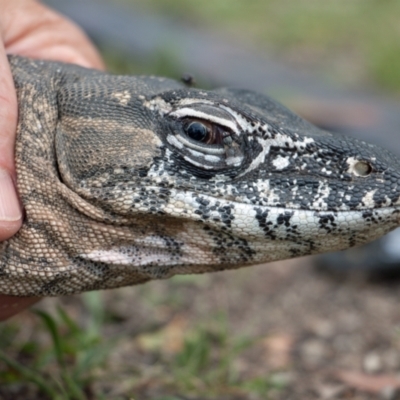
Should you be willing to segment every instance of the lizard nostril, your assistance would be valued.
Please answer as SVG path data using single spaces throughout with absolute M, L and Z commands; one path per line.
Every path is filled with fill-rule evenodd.
M 372 172 L 372 168 L 370 164 L 364 161 L 359 161 L 354 164 L 353 169 L 354 174 L 359 176 L 364 177 L 368 176 Z

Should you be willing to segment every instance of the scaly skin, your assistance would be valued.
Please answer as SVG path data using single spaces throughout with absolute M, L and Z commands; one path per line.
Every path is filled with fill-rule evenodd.
M 10 57 L 17 90 L 20 113 L 16 149 L 18 188 L 26 213 L 24 225 L 17 235 L 1 245 L 0 293 L 23 296 L 38 296 L 68 294 L 135 284 L 176 274 L 209 272 L 321 252 L 343 249 L 375 239 L 399 225 L 400 162 L 386 150 L 360 141 L 322 131 L 309 124 L 266 96 L 244 90 L 224 89 L 209 91 L 187 88 L 177 82 L 163 78 L 115 76 L 70 65 Z

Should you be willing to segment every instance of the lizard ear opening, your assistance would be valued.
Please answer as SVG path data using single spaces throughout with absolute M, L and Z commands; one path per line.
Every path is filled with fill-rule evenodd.
M 97 118 L 80 119 L 70 116 L 64 116 L 58 123 L 55 136 L 55 149 L 57 165 L 60 180 L 69 187 L 87 198 L 91 196 L 91 190 L 96 190 L 117 185 L 121 181 L 127 182 L 134 176 L 142 176 L 151 168 L 156 158 L 161 156 L 162 142 L 154 132 L 148 129 L 140 128 L 128 123 L 122 124 L 112 119 L 108 120 Z

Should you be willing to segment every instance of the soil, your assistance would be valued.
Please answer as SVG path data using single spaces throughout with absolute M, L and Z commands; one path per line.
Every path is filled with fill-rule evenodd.
M 336 278 L 316 271 L 311 258 L 300 259 L 233 271 L 213 274 L 200 277 L 201 282 L 172 287 L 174 283 L 156 282 L 154 286 L 148 285 L 145 290 L 156 290 L 161 297 L 166 296 L 165 290 L 179 291 L 183 300 L 178 311 L 169 305 L 160 312 L 167 319 L 170 327 L 175 325 L 183 331 L 221 310 L 227 315 L 229 334 L 234 336 L 258 338 L 256 343 L 237 357 L 236 361 L 242 380 L 271 375 L 280 382 L 283 389 L 268 391 L 268 397 L 253 396 L 254 400 L 260 398 L 293 400 L 330 399 L 381 399 L 392 400 L 400 398 L 398 391 L 400 387 L 400 293 L 397 282 L 370 283 L 365 275 Z M 131 327 L 149 323 L 149 310 L 136 310 L 133 316 L 130 311 Z M 139 398 L 153 398 L 163 392 L 156 383 L 147 387 Z M 230 393 L 225 399 L 248 399 L 250 394 Z M 133 304 L 140 304 L 139 298 Z
M 400 399 L 400 293 L 398 281 L 371 283 L 363 276 L 339 279 L 316 271 L 311 257 L 232 271 L 156 282 L 137 287 L 103 292 L 104 303 L 109 321 L 104 328 L 104 340 L 120 337 L 108 360 L 106 369 L 99 371 L 99 379 L 94 383 L 93 392 L 107 393 L 105 398 L 154 399 L 169 395 L 176 399 L 254 399 L 309 400 L 352 399 L 356 400 L 384 399 L 389 400 Z M 242 382 L 270 376 L 276 387 L 258 395 L 242 389 L 228 389 L 223 393 L 197 396 L 194 389 L 188 394 L 182 394 L 172 379 L 178 379 L 170 369 L 170 360 L 183 349 L 186 336 L 201 324 L 206 324 L 218 314 L 224 315 L 227 338 L 251 338 L 253 344 L 232 358 L 233 367 Z M 61 302 L 73 320 L 82 321 L 88 316 L 84 313 L 80 296 L 60 300 L 46 299 L 40 307 L 49 311 Z M 18 317 L 20 322 L 25 324 L 27 331 L 33 329 L 32 316 L 27 313 Z M 211 350 L 218 353 L 218 342 Z M 25 399 L 38 397 L 25 395 Z

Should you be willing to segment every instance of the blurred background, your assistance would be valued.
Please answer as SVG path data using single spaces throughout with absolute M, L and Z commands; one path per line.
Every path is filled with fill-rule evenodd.
M 244 399 L 398 399 L 400 384 L 400 317 L 398 280 L 400 259 L 400 234 L 396 231 L 385 239 L 363 248 L 315 258 L 310 257 L 227 272 L 196 276 L 179 276 L 164 282 L 153 282 L 141 286 L 42 301 L 36 308 L 0 325 L 0 399 Z M 202 1 L 178 0 L 45 0 L 47 4 L 76 21 L 100 48 L 110 70 L 117 73 L 163 75 L 178 79 L 185 73 L 193 74 L 199 87 L 236 86 L 268 93 L 305 118 L 321 127 L 377 143 L 400 154 L 400 2 L 396 0 L 228 0 Z

